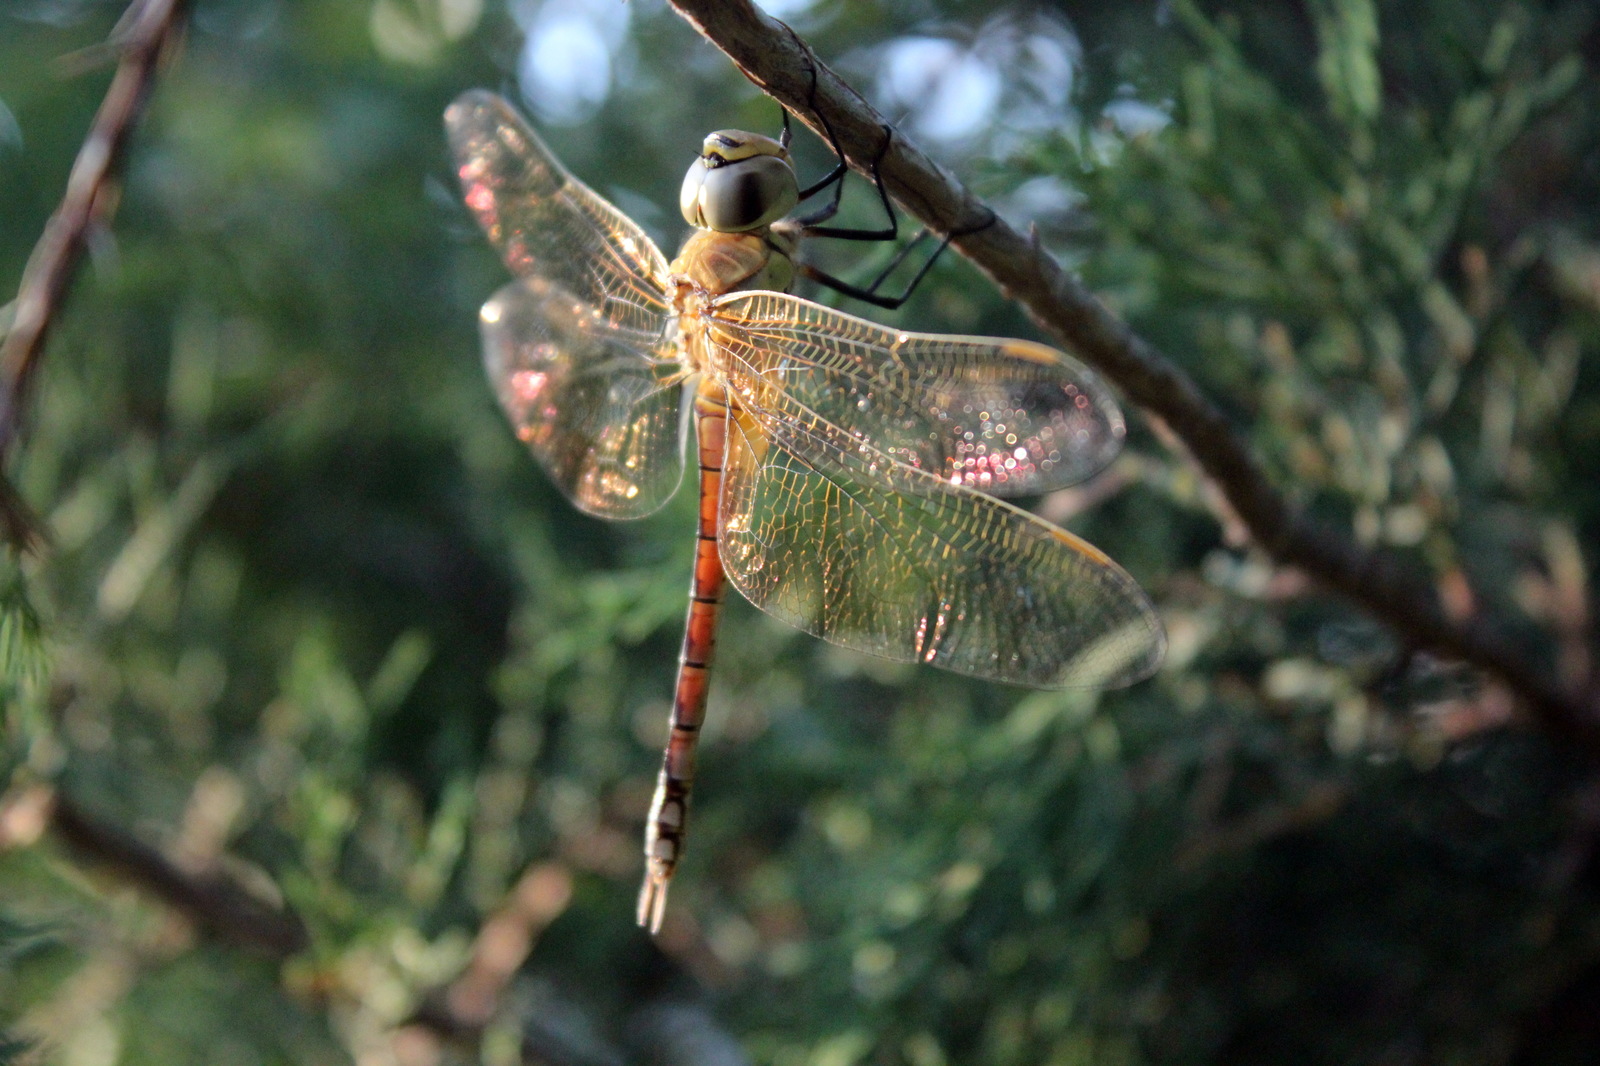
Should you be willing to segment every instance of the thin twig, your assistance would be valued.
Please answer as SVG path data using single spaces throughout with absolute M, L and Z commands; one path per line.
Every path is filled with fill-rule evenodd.
M 1292 802 L 1260 807 L 1250 813 L 1227 822 L 1210 825 L 1179 849 L 1173 863 L 1181 871 L 1191 871 L 1218 858 L 1253 851 L 1265 842 L 1298 832 L 1326 821 L 1342 810 L 1350 795 L 1348 787 L 1337 782 L 1317 782 L 1308 787 L 1302 796 Z
M 186 916 L 231 943 L 252 948 L 276 959 L 285 959 L 309 947 L 310 939 L 306 927 L 293 912 L 276 909 L 218 867 L 192 871 L 117 827 L 91 815 L 59 791 L 54 795 L 49 824 L 57 836 L 79 855 L 110 866 L 169 903 Z
M 309 930 L 295 912 L 275 906 L 212 860 L 201 866 L 180 862 L 84 808 L 65 793 L 49 785 L 36 783 L 14 788 L 0 800 L 0 851 L 32 844 L 48 830 L 87 864 L 103 866 L 169 905 L 188 922 L 225 944 L 252 950 L 282 962 L 306 950 L 311 942 Z M 418 1053 L 407 1061 L 439 1061 L 441 1041 L 473 1046 L 500 1009 L 509 984 L 546 927 L 567 907 L 572 889 L 569 870 L 556 862 L 532 865 L 512 888 L 501 907 L 482 923 L 469 965 L 455 981 L 424 1001 L 394 1037 Z M 545 1054 L 527 1057 L 527 1061 L 582 1064 L 595 1061 L 560 1046 L 561 1033 L 547 1034 Z M 528 1020 L 526 1039 L 533 1039 L 542 1031 L 536 1020 Z
M 0 462 L 4 461 L 20 431 L 20 423 L 48 333 L 68 289 L 93 228 L 107 222 L 114 203 L 115 176 L 163 56 L 182 28 L 186 0 L 134 0 L 109 43 L 122 56 L 95 120 L 76 157 L 60 205 L 47 224 L 23 274 L 11 328 L 0 345 Z M 27 547 L 33 538 L 20 499 L 12 486 L 0 480 L 0 520 L 6 537 L 15 547 Z
M 1297 509 L 1277 490 L 1222 412 L 1175 364 L 1118 318 L 1042 248 L 996 217 L 993 224 L 956 238 L 952 243 L 1028 313 L 1041 328 L 1112 379 L 1132 402 L 1164 421 L 1218 486 L 1256 544 L 1281 564 L 1297 567 L 1385 621 L 1407 642 L 1466 662 L 1503 681 L 1538 724 L 1553 737 L 1600 756 L 1600 717 L 1583 687 L 1564 689 L 1551 671 L 1505 641 L 1489 618 L 1450 619 L 1416 566 L 1388 552 L 1363 549 L 1348 532 L 1316 521 Z M 822 136 L 818 112 L 824 112 L 851 165 L 865 175 L 877 158 L 880 174 L 896 199 L 921 222 L 943 233 L 995 216 L 989 208 L 897 131 L 884 154 L 885 119 L 825 65 L 789 27 L 756 11 L 747 0 L 672 0 L 675 7 L 756 84 Z

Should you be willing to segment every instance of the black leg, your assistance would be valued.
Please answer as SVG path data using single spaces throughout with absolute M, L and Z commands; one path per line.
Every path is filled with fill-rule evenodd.
M 847 168 L 840 145 L 831 126 L 821 113 L 817 112 L 839 162 L 834 172 L 840 179 L 831 203 L 821 210 L 796 219 L 805 236 L 864 241 L 892 241 L 898 237 L 898 218 L 881 177 L 880 165 L 892 142 L 892 128 L 883 126 L 884 140 L 871 166 L 871 176 L 888 221 L 887 227 L 876 230 L 820 226 L 837 212 L 842 194 L 843 176 Z
M 818 79 L 816 67 L 808 58 L 807 64 L 810 81 L 807 97 L 807 106 L 822 124 L 827 141 L 837 160 L 836 165 L 821 179 L 800 191 L 798 200 L 803 203 L 832 185 L 833 194 L 828 203 L 808 214 L 794 219 L 805 235 L 860 240 L 893 240 L 899 235 L 897 218 L 879 172 L 879 166 L 892 140 L 892 130 L 887 126 L 883 127 L 885 139 L 872 164 L 872 178 L 889 221 L 887 228 L 876 230 L 822 227 L 818 225 L 835 216 L 840 208 L 844 178 L 848 172 L 848 166 L 836 133 L 826 116 L 815 104 Z M 790 115 L 785 108 L 782 144 L 787 148 L 790 138 Z M 803 44 L 791 29 L 791 35 L 804 52 Z
M 897 296 L 886 296 L 877 292 L 878 288 L 909 256 L 912 251 L 927 237 L 929 232 L 925 227 L 910 241 L 894 255 L 888 265 L 865 287 L 846 282 L 809 264 L 799 264 L 799 271 L 809 279 L 852 298 L 888 310 L 895 310 L 904 305 L 952 240 L 978 232 L 994 224 L 996 217 L 992 211 L 982 223 L 953 231 L 945 236 L 931 255 L 920 265 L 915 274 Z
M 871 177 L 888 222 L 886 227 L 875 229 L 823 226 L 840 210 L 844 180 L 848 167 L 837 134 L 823 112 L 816 106 L 817 74 L 815 65 L 808 62 L 810 77 L 807 105 L 820 122 L 837 160 L 835 167 L 823 178 L 800 192 L 799 199 L 802 203 L 831 186 L 834 192 L 827 202 L 810 213 L 791 219 L 804 237 L 856 241 L 891 242 L 899 237 L 898 216 L 882 178 L 880 168 L 892 142 L 894 130 L 886 125 L 882 127 L 884 139 L 871 165 Z M 995 221 L 992 213 L 978 226 L 952 230 L 919 268 L 903 291 L 895 296 L 884 296 L 877 291 L 928 236 L 926 227 L 895 253 L 888 263 L 869 284 L 863 287 L 845 281 L 810 264 L 797 264 L 801 273 L 812 280 L 852 298 L 886 309 L 896 309 L 903 305 L 951 241 L 986 228 Z M 787 147 L 791 136 L 790 115 L 785 109 L 781 143 Z
M 948 235 L 921 266 L 902 292 L 894 296 L 885 296 L 875 291 L 887 277 L 889 273 L 903 261 L 910 250 L 925 234 L 912 241 L 894 257 L 889 266 L 868 287 L 856 286 L 807 263 L 799 263 L 799 270 L 805 276 L 815 282 L 849 297 L 886 310 L 895 310 L 903 306 L 917 286 L 929 271 L 951 239 Z
M 822 179 L 802 190 L 799 195 L 799 201 L 804 202 L 831 185 L 835 188 L 829 204 L 798 221 L 803 225 L 808 225 L 815 221 L 819 222 L 831 217 L 838 211 L 842 195 L 843 181 L 848 169 L 841 150 L 831 126 L 815 105 L 817 82 L 816 67 L 808 62 L 810 85 L 808 90 L 807 105 L 822 123 L 837 160 L 835 167 Z M 787 132 L 789 117 L 785 110 L 785 128 Z
M 832 216 L 837 212 L 842 195 L 843 179 L 847 171 L 847 165 L 840 163 L 822 179 L 800 192 L 800 203 L 810 198 L 831 184 L 835 186 L 835 192 L 830 203 L 816 212 L 799 220 L 802 225 L 810 225 L 807 220 L 824 221 Z
M 866 287 L 869 292 L 876 292 L 886 279 L 907 260 L 912 252 L 926 240 L 930 232 L 926 227 L 922 227 L 914 236 L 897 250 L 888 263 Z

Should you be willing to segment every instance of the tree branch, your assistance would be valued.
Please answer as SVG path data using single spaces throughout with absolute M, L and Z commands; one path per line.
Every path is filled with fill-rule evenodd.
M 1346 532 L 1318 522 L 1294 508 L 1276 488 L 1222 413 L 1178 367 L 1116 317 L 1039 245 L 996 217 L 993 224 L 956 238 L 952 244 L 1028 312 L 1040 328 L 1105 374 L 1132 402 L 1164 422 L 1216 484 L 1257 545 L 1282 564 L 1297 567 L 1390 625 L 1407 642 L 1470 663 L 1508 686 L 1535 721 L 1554 738 L 1600 755 L 1600 718 L 1587 685 L 1571 691 L 1559 687 L 1551 671 L 1505 641 L 1488 619 L 1447 617 L 1433 589 L 1410 563 L 1388 552 L 1364 549 Z M 761 88 L 822 136 L 818 112 L 824 112 L 852 167 L 865 175 L 882 149 L 887 121 L 820 61 L 792 29 L 754 9 L 747 0 L 671 0 L 675 8 Z M 960 231 L 993 215 L 974 195 L 897 131 L 878 167 L 893 196 L 918 220 L 941 232 Z
M 286 959 L 310 946 L 308 929 L 294 913 L 273 907 L 219 868 L 190 870 L 170 859 L 160 851 L 84 811 L 67 796 L 57 791 L 50 798 L 49 825 L 60 839 L 81 856 L 113 868 L 162 899 L 201 926 L 208 928 L 227 942 L 251 948 L 276 959 Z
M 93 227 L 106 223 L 113 210 L 115 177 L 163 55 L 182 29 L 186 0 L 133 0 L 109 42 L 122 56 L 96 118 L 76 157 L 62 200 L 37 243 L 22 278 L 11 328 L 0 345 L 0 463 L 5 459 L 18 434 L 29 391 L 51 325 L 66 294 Z M 24 508 L 14 488 L 0 478 L 0 519 L 6 538 L 17 547 L 26 547 L 34 540 Z

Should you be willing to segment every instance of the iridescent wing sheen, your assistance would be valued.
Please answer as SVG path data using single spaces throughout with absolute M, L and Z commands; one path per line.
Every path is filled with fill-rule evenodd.
M 484 305 L 480 316 L 487 373 L 519 438 L 530 447 L 554 482 L 585 513 L 612 519 L 642 517 L 660 508 L 677 488 L 683 471 L 682 370 L 667 358 L 676 352 L 675 344 L 626 329 L 554 281 L 530 276 L 505 286 Z
M 756 395 L 779 390 L 801 417 L 827 422 L 886 456 L 945 481 L 999 496 L 1035 494 L 1080 481 L 1104 467 L 1119 451 L 1125 431 L 1123 416 L 1106 388 L 1092 372 L 1056 349 L 1024 341 L 901 332 L 792 296 L 770 292 L 739 292 L 717 299 L 710 321 L 713 344 L 727 361 L 723 369 L 735 391 Z
M 927 663 L 980 678 L 1047 688 L 1127 685 L 1153 673 L 1165 650 L 1164 630 L 1149 600 L 1131 577 L 1091 544 L 1003 501 L 889 457 L 842 428 L 803 410 L 782 390 L 773 390 L 760 398 L 736 396 L 741 407 L 729 421 L 719 518 L 720 554 L 729 579 L 753 604 L 789 624 L 841 646 L 900 661 Z
M 621 327 L 645 333 L 662 333 L 671 315 L 666 296 L 668 264 L 660 250 L 637 225 L 570 174 L 511 105 L 498 96 L 480 90 L 462 94 L 445 112 L 445 122 L 466 202 L 514 274 L 552 280 Z
M 681 370 L 673 317 L 664 293 L 669 267 L 654 243 L 631 221 L 570 175 L 508 103 L 490 93 L 472 92 L 462 96 L 446 111 L 446 124 L 468 205 L 519 280 L 505 287 L 484 305 L 481 316 L 487 372 L 519 437 L 529 445 L 553 479 L 581 510 L 605 518 L 635 518 L 659 509 L 681 481 L 683 448 Z

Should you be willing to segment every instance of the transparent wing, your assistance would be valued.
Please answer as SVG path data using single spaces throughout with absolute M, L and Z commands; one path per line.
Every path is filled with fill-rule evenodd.
M 581 510 L 600 517 L 616 519 L 640 517 L 658 509 L 675 491 L 683 470 L 682 372 L 665 358 L 675 350 L 671 342 L 629 328 L 597 312 L 590 303 L 554 281 L 533 275 L 505 286 L 483 305 L 481 320 L 487 373 L 519 438 L 529 446 L 554 481 Z
M 1104 467 L 1119 451 L 1125 432 L 1124 418 L 1108 390 L 1091 371 L 1056 349 L 1024 341 L 914 333 L 893 330 L 794 296 L 770 292 L 739 292 L 717 299 L 711 324 L 716 351 L 727 360 L 725 375 L 738 394 L 780 392 L 810 417 L 833 424 L 849 437 L 937 479 L 1003 497 L 1038 493 L 1080 481 Z
M 582 511 L 608 518 L 638 517 L 660 508 L 681 480 L 683 452 L 674 321 L 663 292 L 669 269 L 661 252 L 637 225 L 570 175 L 511 105 L 493 94 L 475 90 L 460 97 L 446 110 L 445 121 L 467 204 L 520 281 L 505 287 L 484 305 L 481 316 L 487 372 L 513 425 L 556 482 Z
M 1128 574 L 1090 544 L 1011 505 L 861 447 L 848 431 L 783 404 L 777 410 L 746 409 L 730 420 L 720 514 L 721 555 L 729 579 L 754 605 L 796 627 L 836 644 L 895 660 L 923 662 L 981 678 L 1048 688 L 1127 685 L 1152 673 L 1164 653 L 1165 634 L 1148 598 Z
M 514 274 L 548 279 L 589 304 L 611 322 L 633 331 L 662 333 L 670 316 L 664 294 L 669 266 L 659 249 L 636 224 L 568 173 L 516 110 L 501 97 L 479 90 L 461 95 L 445 112 L 445 124 L 467 204 Z

